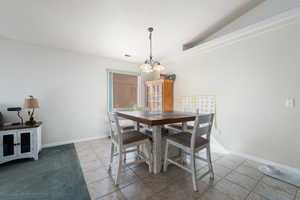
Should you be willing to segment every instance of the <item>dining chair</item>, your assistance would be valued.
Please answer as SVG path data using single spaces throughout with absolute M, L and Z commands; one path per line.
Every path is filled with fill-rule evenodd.
M 192 135 L 188 132 L 181 132 L 167 137 L 167 140 L 165 149 L 164 168 L 163 166 L 164 171 L 167 171 L 168 164 L 171 163 L 187 171 L 192 174 L 192 180 L 194 192 L 198 190 L 197 182 L 196 173 L 195 159 L 199 159 L 208 163 L 209 170 L 198 178 L 200 179 L 209 174 L 211 179 L 214 180 L 214 173 L 211 159 L 210 140 L 211 130 L 214 118 L 214 114 L 209 114 L 201 115 L 197 114 L 192 132 Z M 168 153 L 169 145 L 173 145 L 181 150 L 191 158 L 190 167 L 187 167 L 168 157 Z M 200 151 L 206 149 L 207 154 L 207 158 L 203 158 L 197 155 L 196 154 Z
M 109 167 L 109 171 L 111 171 L 114 156 L 118 156 L 117 168 L 117 172 L 115 181 L 115 185 L 119 185 L 121 176 L 121 170 L 126 167 L 132 165 L 138 164 L 142 162 L 146 162 L 149 166 L 149 173 L 152 173 L 152 168 L 153 162 L 152 156 L 151 143 L 148 137 L 140 132 L 136 130 L 132 130 L 126 131 L 122 130 L 119 123 L 119 118 L 117 114 L 113 112 L 109 112 L 108 115 L 110 127 L 111 145 L 111 150 Z M 123 159 L 126 154 L 131 152 L 136 152 L 139 159 L 132 162 L 126 163 L 126 160 Z M 138 146 L 145 145 L 145 153 L 138 150 Z
M 119 122 L 120 126 L 123 131 L 134 130 L 135 128 L 135 126 L 133 122 L 129 120 L 123 118 L 119 118 Z M 114 107 L 113 112 L 122 111 L 131 111 L 131 109 L 121 108 L 115 108 Z
M 186 130 L 184 130 L 184 126 L 183 123 L 173 123 L 175 124 L 170 124 L 166 127 L 169 129 L 175 132 L 175 133 L 178 132 L 187 131 L 191 132 L 192 131 L 194 126 L 192 125 L 194 124 L 187 124 L 186 126 Z M 199 114 L 199 109 L 196 109 L 196 112 L 194 113 Z M 185 108 L 184 111 L 185 112 L 186 112 Z

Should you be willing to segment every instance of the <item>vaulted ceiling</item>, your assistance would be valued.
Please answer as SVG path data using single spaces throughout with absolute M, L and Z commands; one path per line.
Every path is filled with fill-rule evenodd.
M 208 36 L 239 16 L 249 8 L 258 0 L 211 0 L 207 1 L 199 0 L 87 0 L 9 0 L 7 1 L 1 1 L 0 12 L 0 36 L 7 38 L 47 47 L 51 47 L 91 54 L 127 60 L 134 62 L 141 62 L 148 56 L 149 46 L 147 27 L 154 26 L 153 41 L 153 45 L 154 57 L 159 59 L 182 50 L 183 45 L 189 43 L 193 43 L 195 39 L 198 41 Z M 131 58 L 124 57 L 124 54 L 131 54 Z

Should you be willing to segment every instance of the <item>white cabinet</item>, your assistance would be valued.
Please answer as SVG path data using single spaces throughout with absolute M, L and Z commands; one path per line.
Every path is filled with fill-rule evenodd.
M 24 125 L 5 127 L 0 128 L 0 164 L 9 161 L 16 159 L 27 158 L 34 158 L 36 161 L 38 158 L 38 154 L 41 149 L 41 124 L 38 124 L 32 127 Z

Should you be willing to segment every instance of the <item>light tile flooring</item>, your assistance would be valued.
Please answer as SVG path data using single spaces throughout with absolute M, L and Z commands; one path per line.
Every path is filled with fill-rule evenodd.
M 113 169 L 111 175 L 107 172 L 107 168 L 109 159 L 110 141 L 108 138 L 99 140 L 77 143 L 75 145 L 90 195 L 92 199 L 111 200 L 145 200 L 188 200 L 192 199 L 201 200 L 294 200 L 300 200 L 300 189 L 294 186 L 266 176 L 257 170 L 258 163 L 240 158 L 234 155 L 225 155 L 214 153 L 212 154 L 215 173 L 215 179 L 212 183 L 207 175 L 203 180 L 198 180 L 199 191 L 193 193 L 191 177 L 189 174 L 175 166 L 169 165 L 167 172 L 154 175 L 148 173 L 148 167 L 144 164 L 127 168 L 122 173 L 121 183 L 118 187 L 114 186 L 113 182 L 115 175 L 115 170 Z M 202 162 L 197 162 L 199 175 L 207 170 L 206 164 Z M 134 159 L 134 155 L 127 157 L 128 160 Z

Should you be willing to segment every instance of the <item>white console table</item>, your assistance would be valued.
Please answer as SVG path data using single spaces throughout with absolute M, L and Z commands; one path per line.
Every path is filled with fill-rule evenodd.
M 41 123 L 38 123 L 32 126 L 24 125 L 7 126 L 0 127 L 0 164 L 13 160 L 17 159 L 28 158 L 33 158 L 38 161 L 38 154 L 42 148 L 41 143 Z

